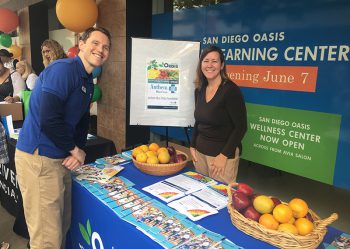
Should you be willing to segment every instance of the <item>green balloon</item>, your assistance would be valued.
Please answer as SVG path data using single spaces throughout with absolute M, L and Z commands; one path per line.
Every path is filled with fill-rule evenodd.
M 11 39 L 10 35 L 3 33 L 4 34 L 0 34 L 0 44 L 5 47 L 9 48 L 12 44 L 12 37 Z
M 94 86 L 94 90 L 91 102 L 95 102 L 99 100 L 100 98 L 101 100 L 102 95 L 102 91 L 100 87 L 96 84 Z

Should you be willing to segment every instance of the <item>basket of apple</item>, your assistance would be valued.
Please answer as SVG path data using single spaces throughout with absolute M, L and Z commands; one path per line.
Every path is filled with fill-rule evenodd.
M 322 219 L 310 209 L 305 201 L 299 198 L 294 198 L 287 203 L 280 200 L 278 198 L 265 195 L 255 194 L 253 188 L 247 184 L 243 183 L 231 183 L 228 188 L 228 194 L 229 198 L 228 209 L 233 225 L 247 234 L 280 248 L 293 249 L 301 248 L 306 249 L 312 249 L 317 247 L 322 241 L 327 231 L 326 227 L 339 217 L 336 213 L 331 214 L 327 219 Z
M 174 174 L 178 172 L 184 168 L 188 160 L 187 154 L 181 151 L 177 150 L 172 146 L 165 147 L 161 147 L 156 143 L 152 143 L 148 145 L 142 145 L 137 147 L 133 149 L 132 153 L 133 161 L 134 165 L 141 171 L 147 174 L 159 176 L 169 175 Z

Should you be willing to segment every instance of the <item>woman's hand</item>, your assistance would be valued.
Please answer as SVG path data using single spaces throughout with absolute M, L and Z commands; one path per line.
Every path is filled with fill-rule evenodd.
M 191 147 L 190 146 L 190 151 L 193 162 L 197 162 L 198 161 L 197 156 L 197 152 L 195 148 Z
M 227 162 L 227 157 L 224 155 L 220 153 L 219 155 L 215 157 L 211 164 L 209 168 L 210 171 L 211 169 L 211 175 L 213 175 L 213 177 L 217 177 L 224 174 L 226 162 Z
M 19 98 L 18 96 L 10 97 L 12 96 L 6 96 L 4 100 L 8 103 L 14 103 L 21 100 Z

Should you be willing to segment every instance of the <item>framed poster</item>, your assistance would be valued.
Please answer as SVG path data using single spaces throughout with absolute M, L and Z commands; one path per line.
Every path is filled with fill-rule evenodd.
M 194 122 L 194 82 L 199 55 L 200 43 L 191 41 L 182 41 L 138 38 L 132 38 L 131 88 L 130 113 L 130 125 L 172 126 L 177 127 L 184 127 L 193 126 Z

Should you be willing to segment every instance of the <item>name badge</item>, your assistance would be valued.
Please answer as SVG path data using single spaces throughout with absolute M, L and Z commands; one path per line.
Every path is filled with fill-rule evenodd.
M 82 92 L 86 93 L 86 89 L 83 85 L 81 89 L 82 91 Z

